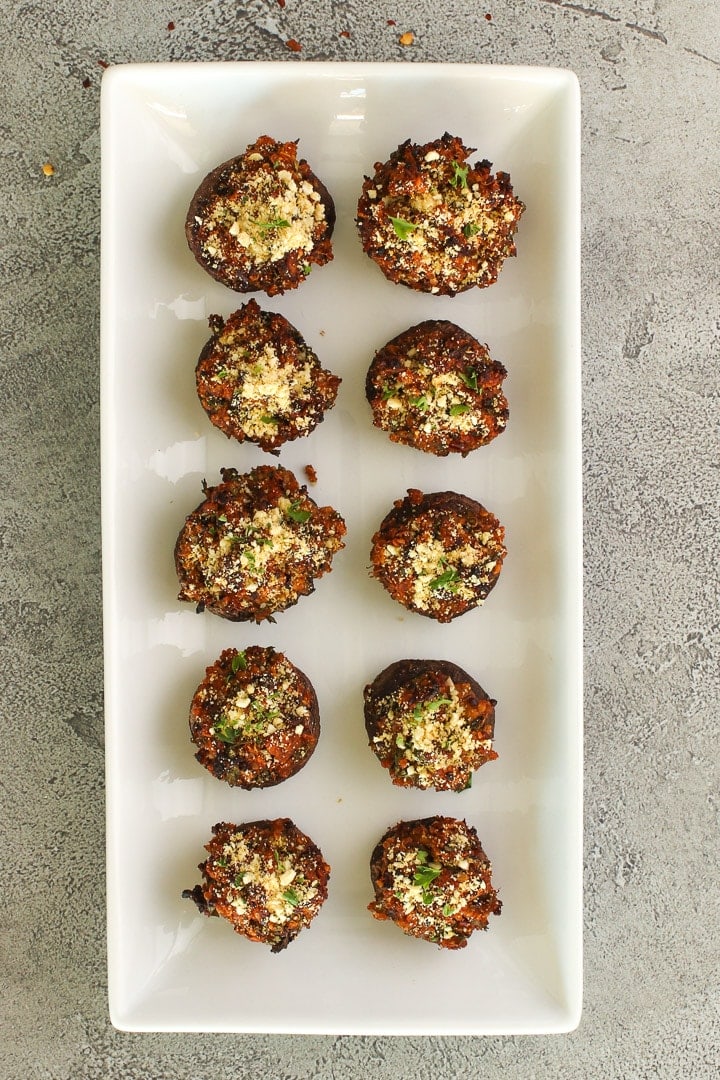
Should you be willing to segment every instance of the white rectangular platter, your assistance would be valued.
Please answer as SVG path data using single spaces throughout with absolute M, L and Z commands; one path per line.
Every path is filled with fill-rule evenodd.
M 582 818 L 579 176 L 579 89 L 574 74 L 555 69 L 413 64 L 140 64 L 107 70 L 102 90 L 102 470 L 106 696 L 109 1013 L 121 1029 L 401 1034 L 490 1034 L 568 1031 L 578 1024 L 581 1006 Z M 178 602 L 172 547 L 185 517 L 201 500 L 201 481 L 217 482 L 221 465 L 246 469 L 274 458 L 228 440 L 206 419 L 195 394 L 194 369 L 212 313 L 231 314 L 244 300 L 209 278 L 186 249 L 183 225 L 190 198 L 203 175 L 263 134 L 294 140 L 336 201 L 335 259 L 292 293 L 258 302 L 285 315 L 342 381 L 337 404 L 314 434 L 285 447 L 279 461 L 301 476 L 306 463 L 318 470 L 312 497 L 339 510 L 348 522 L 347 544 L 313 594 L 262 626 L 233 624 Z M 448 130 L 509 174 L 527 208 L 517 235 L 518 257 L 507 263 L 494 287 L 450 298 L 419 295 L 387 281 L 361 251 L 353 221 L 362 178 L 406 138 L 423 143 Z M 426 318 L 450 318 L 478 337 L 506 367 L 510 422 L 500 438 L 463 459 L 441 459 L 393 444 L 372 425 L 363 382 L 374 352 L 398 332 Z M 323 729 L 318 749 L 304 770 L 276 788 L 246 793 L 216 780 L 195 761 L 187 727 L 192 692 L 224 647 L 272 644 L 310 676 L 318 694 Z M 457 794 L 395 788 L 366 745 L 362 689 L 388 663 L 405 657 L 453 660 L 469 671 L 498 702 L 495 746 L 500 758 L 479 770 L 469 791 Z M 443 626 L 402 609 L 368 575 L 370 538 L 389 508 L 409 488 L 460 491 L 481 501 L 504 522 L 509 553 L 499 582 L 483 608 Z M 369 855 L 384 830 L 398 821 L 439 813 L 464 818 L 479 830 L 503 903 L 503 914 L 459 952 L 443 951 L 370 917 Z M 180 892 L 196 883 L 212 824 L 288 815 L 318 843 L 332 868 L 329 899 L 311 927 L 279 955 L 235 935 L 223 919 L 204 919 Z

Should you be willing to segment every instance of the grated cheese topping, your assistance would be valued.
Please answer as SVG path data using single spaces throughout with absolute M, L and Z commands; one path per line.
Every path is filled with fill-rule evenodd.
M 238 160 L 228 176 L 229 191 L 227 195 L 217 196 L 210 204 L 203 223 L 202 251 L 210 260 L 234 250 L 241 254 L 243 259 L 255 265 L 277 262 L 292 252 L 310 253 L 314 248 L 317 230 L 325 221 L 325 207 L 319 193 L 310 182 L 286 169 L 276 170 L 259 155 L 259 161 L 252 153 Z
M 250 906 L 262 907 L 267 914 L 267 921 L 278 926 L 294 918 L 299 907 L 306 907 L 318 899 L 318 884 L 306 878 L 301 864 L 294 859 L 292 851 L 279 847 L 268 850 L 264 844 L 260 849 L 249 841 L 247 835 L 235 834 L 222 848 L 221 859 L 225 861 L 233 883 L 229 895 L 229 904 L 239 914 L 245 914 Z

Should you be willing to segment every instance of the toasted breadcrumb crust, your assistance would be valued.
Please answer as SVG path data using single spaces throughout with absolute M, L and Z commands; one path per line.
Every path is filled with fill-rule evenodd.
M 284 443 L 309 434 L 323 418 L 326 410 L 334 404 L 341 380 L 323 367 L 298 330 L 280 314 L 264 310 L 252 299 L 224 321 L 219 315 L 210 316 L 210 324 L 213 334 L 202 350 L 196 369 L 196 386 L 200 402 L 213 424 L 228 436 L 240 442 L 248 441 L 271 453 L 277 453 Z
M 406 934 L 432 942 L 445 949 L 463 948 L 474 931 L 487 929 L 490 915 L 500 915 L 502 905 L 492 884 L 492 868 L 479 840 L 476 829 L 464 821 L 448 817 L 434 816 L 423 819 L 401 822 L 387 831 L 376 846 L 371 857 L 371 878 L 376 898 L 367 906 L 374 917 L 381 920 L 392 920 Z
M 194 694 L 190 711 L 191 739 L 197 748 L 196 759 L 217 778 L 231 785 L 247 789 L 270 787 L 280 783 L 296 773 L 307 763 L 316 747 L 320 732 L 320 722 L 317 698 L 310 680 L 281 653 L 272 648 L 252 645 L 241 651 L 231 648 L 224 650 L 218 660 L 207 668 L 205 676 Z
M 324 265 L 332 259 L 331 238 L 335 221 L 334 203 L 327 189 L 312 171 L 306 160 L 297 158 L 297 141 L 281 142 L 263 134 L 244 153 L 221 164 L 206 176 L 193 196 L 186 219 L 186 235 L 189 247 L 200 264 L 212 277 L 238 292 L 264 291 L 269 295 L 280 294 L 301 284 L 315 265 Z
M 495 282 L 505 259 L 516 254 L 514 236 L 525 206 L 513 193 L 510 177 L 506 172 L 491 173 L 491 162 L 466 163 L 474 150 L 465 146 L 461 139 L 446 133 L 439 139 L 420 146 L 407 140 L 392 153 L 388 161 L 376 163 L 373 177 L 365 177 L 357 211 L 356 222 L 364 252 L 376 263 L 388 279 L 421 292 L 451 296 L 474 287 L 487 287 Z
M 376 353 L 366 376 L 366 396 L 372 410 L 374 425 L 389 433 L 391 440 L 439 456 L 458 453 L 464 456 L 492 440 L 505 429 L 510 411 L 501 387 L 507 373 L 503 365 L 490 357 L 487 347 L 457 325 L 446 320 L 427 320 L 397 335 Z
M 505 557 L 504 528 L 493 514 L 478 502 L 464 495 L 449 491 L 425 494 L 416 489 L 408 489 L 407 497 L 396 501 L 372 538 L 371 571 L 393 598 L 410 610 L 445 623 L 482 604 L 497 581 Z
M 473 772 L 498 756 L 492 747 L 496 703 L 468 673 L 452 662 L 429 660 L 400 660 L 386 667 L 364 691 L 365 724 L 371 748 L 396 785 L 441 791 L 462 791 L 470 786 Z
M 203 915 L 224 917 L 237 933 L 253 941 L 269 944 L 273 953 L 281 952 L 317 915 L 327 897 L 330 869 L 317 845 L 287 817 L 273 820 L 263 820 L 237 825 L 221 821 L 212 828 L 213 836 L 205 846 L 208 856 L 198 867 L 203 874 L 204 882 L 182 892 L 183 898 L 192 899 Z
M 255 621 L 272 620 L 273 615 L 295 604 L 300 596 L 313 592 L 315 579 L 330 571 L 333 555 L 344 546 L 345 522 L 331 506 L 319 507 L 290 471 L 279 466 L 259 466 L 242 475 L 232 468 L 221 469 L 222 482 L 211 488 L 203 482 L 204 500 L 187 518 L 175 544 L 175 563 L 180 585 L 179 599 L 196 604 L 198 611 L 205 609 L 232 621 Z

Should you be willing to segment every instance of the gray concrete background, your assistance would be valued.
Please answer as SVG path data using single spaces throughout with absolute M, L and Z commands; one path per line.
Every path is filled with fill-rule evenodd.
M 720 19 L 716 0 L 586 0 L 287 1 L 111 0 L 4 1 L 0 15 L 0 215 L 2 451 L 0 458 L 0 667 L 3 753 L 0 771 L 2 868 L 0 1078 L 34 1080 L 274 1077 L 280 1078 L 631 1077 L 705 1078 L 720 1073 L 718 866 L 718 440 L 720 415 L 719 186 Z M 99 499 L 99 63 L 198 59 L 515 62 L 572 67 L 581 79 L 584 114 L 584 458 L 586 537 L 586 821 L 585 1009 L 580 1029 L 569 1036 L 480 1039 L 128 1035 L 113 1031 L 106 1013 L 101 598 Z M 414 45 L 402 49 L 397 36 L 410 29 Z M 303 45 L 299 59 L 284 44 L 292 37 Z

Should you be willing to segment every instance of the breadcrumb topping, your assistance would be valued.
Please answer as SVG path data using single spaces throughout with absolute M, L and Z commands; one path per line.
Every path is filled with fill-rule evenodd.
M 228 175 L 228 183 L 235 189 L 232 195 L 217 198 L 208 208 L 202 245 L 204 253 L 211 259 L 217 257 L 232 238 L 236 247 L 242 249 L 244 257 L 255 265 L 279 261 L 290 252 L 299 250 L 308 254 L 313 250 L 317 228 L 325 219 L 325 209 L 319 194 L 307 180 L 300 179 L 286 169 L 274 170 L 270 167 L 256 168 L 265 161 L 261 154 L 249 153 L 238 161 Z

